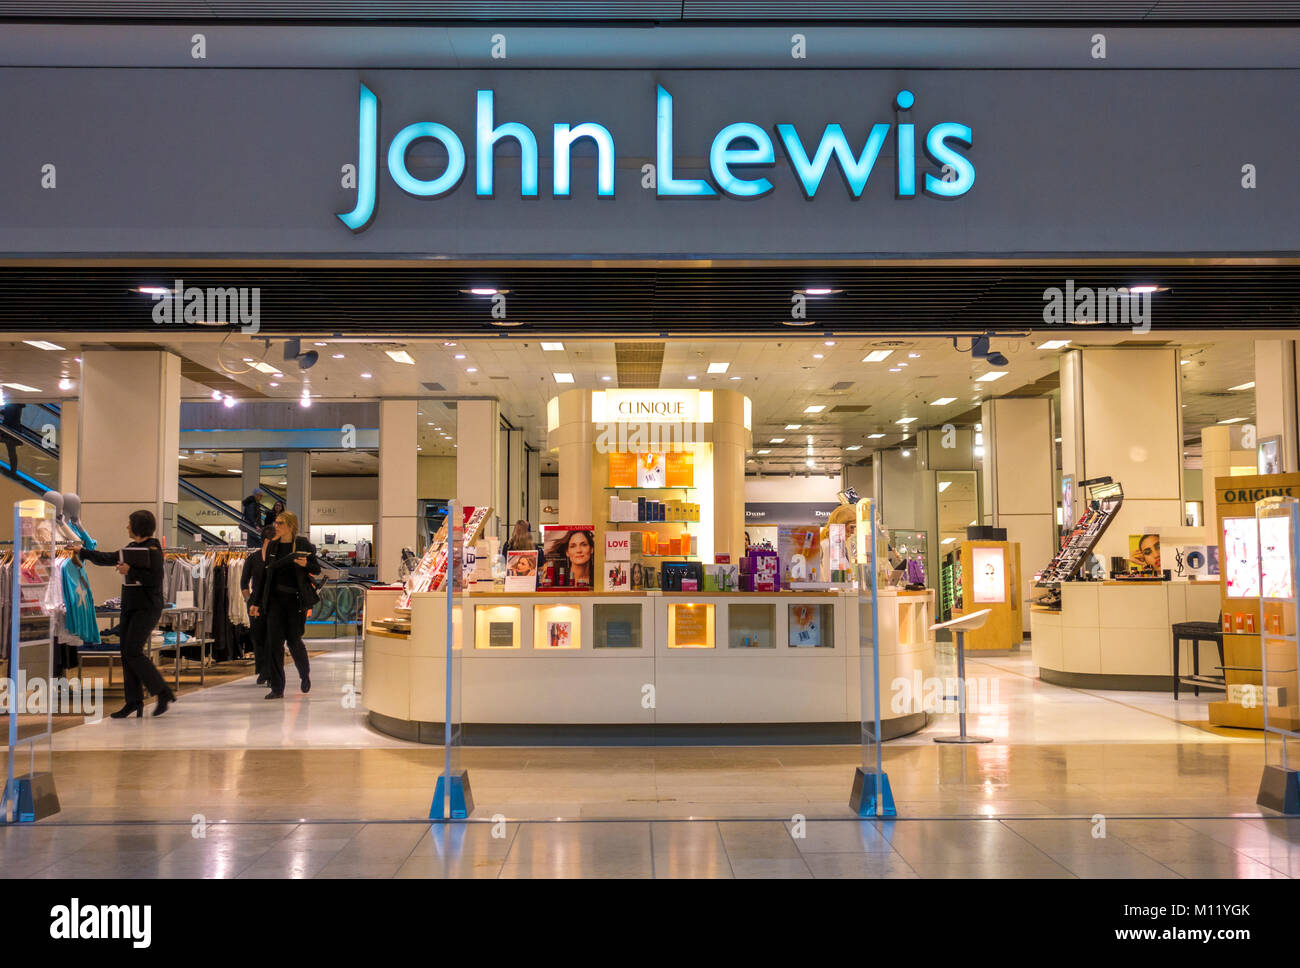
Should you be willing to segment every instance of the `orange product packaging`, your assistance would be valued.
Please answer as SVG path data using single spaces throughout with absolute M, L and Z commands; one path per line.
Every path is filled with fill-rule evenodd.
M 637 457 L 636 453 L 620 452 L 613 452 L 608 455 L 609 461 L 609 487 L 635 487 L 637 483 Z
M 669 451 L 667 455 L 666 472 L 666 485 L 670 487 L 694 487 L 694 453 L 685 451 L 681 452 Z

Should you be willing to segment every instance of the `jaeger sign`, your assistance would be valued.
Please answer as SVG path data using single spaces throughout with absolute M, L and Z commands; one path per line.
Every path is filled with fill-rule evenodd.
M 833 161 L 851 198 L 860 199 L 892 133 L 895 162 L 891 188 L 899 199 L 918 194 L 917 134 L 906 113 L 917 103 L 913 92 L 901 89 L 893 99 L 897 122 L 875 122 L 859 143 L 838 123 L 825 124 L 811 150 L 793 123 L 775 123 L 775 140 L 762 125 L 748 121 L 729 122 L 716 133 L 707 151 L 711 179 L 678 177 L 674 171 L 674 99 L 661 84 L 657 88 L 655 191 L 660 198 L 761 197 L 773 191 L 773 182 L 760 173 L 775 163 L 778 143 L 807 200 L 816 196 Z M 457 190 L 467 171 L 465 142 L 450 126 L 432 120 L 406 123 L 389 143 L 381 159 L 390 179 L 408 195 L 433 199 Z M 475 101 L 475 195 L 493 198 L 496 146 L 512 139 L 520 151 L 520 197 L 539 196 L 539 134 L 519 121 L 498 122 L 495 91 L 479 89 Z M 552 161 L 552 197 L 571 197 L 571 157 L 576 142 L 589 141 L 596 148 L 596 196 L 615 196 L 616 147 L 610 129 L 597 121 L 577 123 L 555 122 L 550 133 Z M 923 137 L 922 149 L 940 175 L 925 172 L 920 186 L 923 193 L 940 198 L 956 198 L 969 192 L 975 181 L 975 165 L 957 149 L 973 147 L 972 128 L 952 121 L 934 124 Z M 379 97 L 362 83 L 358 103 L 358 156 L 355 207 L 337 217 L 355 233 L 364 230 L 375 216 L 381 158 L 379 148 Z M 438 142 L 446 152 L 446 165 L 436 178 L 419 178 L 410 173 L 406 159 L 409 149 L 422 138 Z M 850 124 L 853 132 L 864 125 Z

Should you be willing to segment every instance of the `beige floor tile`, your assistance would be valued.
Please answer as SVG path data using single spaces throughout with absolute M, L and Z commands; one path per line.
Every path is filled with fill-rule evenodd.
M 735 879 L 809 879 L 814 876 L 802 857 L 792 858 L 746 857 L 744 858 L 732 858 L 732 867 Z
M 1069 853 L 1053 853 L 1051 858 L 1077 877 L 1083 878 L 1106 879 L 1133 878 L 1170 879 L 1179 878 L 1178 874 L 1166 866 L 1136 851 L 1129 854 Z
M 815 878 L 912 879 L 918 877 L 916 871 L 896 853 L 853 853 L 836 851 L 832 853 L 803 852 L 802 858 Z

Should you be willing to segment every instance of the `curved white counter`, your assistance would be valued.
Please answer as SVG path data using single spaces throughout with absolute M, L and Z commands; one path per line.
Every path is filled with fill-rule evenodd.
M 475 594 L 458 599 L 453 608 L 454 638 L 459 637 L 460 719 L 476 742 L 560 742 L 603 734 L 629 742 L 675 735 L 686 743 L 735 734 L 762 742 L 858 742 L 861 716 L 859 627 L 872 618 L 856 594 L 826 593 Z M 366 626 L 363 700 L 377 729 L 406 738 L 441 743 L 444 699 L 446 597 L 432 592 L 413 596 L 410 636 Z M 918 682 L 934 675 L 933 592 L 890 593 L 880 596 L 880 668 L 886 737 L 914 731 L 926 723 Z M 378 594 L 366 604 L 369 622 L 391 612 L 391 601 Z M 561 647 L 552 647 L 552 623 L 567 624 Z

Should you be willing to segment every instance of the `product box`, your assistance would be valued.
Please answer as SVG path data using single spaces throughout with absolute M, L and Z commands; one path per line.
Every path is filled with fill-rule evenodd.
M 660 453 L 644 453 L 636 455 L 636 486 L 646 488 L 663 488 L 666 483 L 666 466 L 665 455 Z
M 794 582 L 818 582 L 821 562 L 820 524 L 805 525 L 779 525 L 777 550 L 780 558 L 781 578 L 784 585 Z
M 723 563 L 722 564 L 706 565 L 705 570 L 703 591 L 730 592 L 738 591 L 740 586 L 739 565 Z
M 1244 633 L 1246 630 L 1246 617 L 1244 613 L 1234 613 L 1234 631 L 1237 633 Z
M 647 515 L 647 499 L 643 496 L 638 496 L 636 500 L 637 504 L 637 513 L 636 520 L 640 523 L 648 520 Z
M 741 587 L 743 591 L 758 592 L 781 591 L 781 582 L 779 559 L 777 553 L 770 551 L 751 550 L 741 560 Z
M 1256 634 L 1257 628 L 1256 617 L 1254 613 L 1249 612 L 1244 615 L 1245 621 L 1245 631 L 1249 634 Z
M 1231 704 L 1241 705 L 1247 708 L 1261 708 L 1265 703 L 1265 698 L 1269 706 L 1275 708 L 1285 704 L 1286 696 L 1285 687 L 1269 686 L 1266 693 L 1264 687 L 1258 684 L 1228 684 L 1228 690 L 1227 701 Z
M 1231 613 L 1224 612 L 1222 616 L 1223 633 L 1231 633 L 1233 630 L 1233 617 Z

